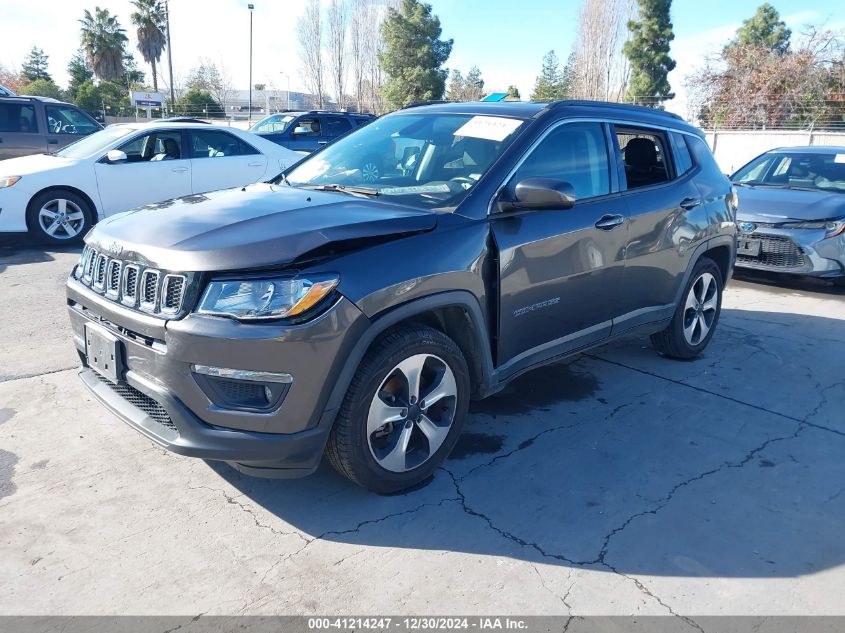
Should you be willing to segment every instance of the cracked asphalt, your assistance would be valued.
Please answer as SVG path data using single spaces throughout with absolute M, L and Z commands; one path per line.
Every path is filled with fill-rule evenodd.
M 325 466 L 308 479 L 288 481 L 251 479 L 221 465 L 170 455 L 107 414 L 82 388 L 64 306 L 63 281 L 78 252 L 15 248 L 8 241 L 0 253 L 0 614 L 464 614 L 677 615 L 695 629 L 695 616 L 727 614 L 845 614 L 845 296 L 824 284 L 798 281 L 778 286 L 771 279 L 733 280 L 725 295 L 722 318 L 710 349 L 693 363 L 658 358 L 644 338 L 633 338 L 525 375 L 494 398 L 475 404 L 455 454 L 425 487 L 400 496 L 375 496 L 350 484 Z

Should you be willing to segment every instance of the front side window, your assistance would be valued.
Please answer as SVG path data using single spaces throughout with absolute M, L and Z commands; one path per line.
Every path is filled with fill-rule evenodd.
M 760 156 L 736 172 L 731 179 L 735 183 L 757 186 L 810 189 L 839 192 L 845 192 L 845 153 L 820 152 L 816 153 L 802 152 L 798 153 L 772 152 Z
M 52 105 L 46 105 L 45 109 L 50 133 L 55 134 L 70 134 L 87 135 L 102 129 L 98 124 L 77 109 L 68 106 Z
M 239 156 L 245 153 L 242 149 L 242 143 L 234 136 L 225 132 L 215 131 L 192 131 L 193 144 L 193 154 L 194 158 L 219 158 L 235 156 Z
M 250 129 L 251 132 L 260 133 L 282 133 L 286 131 L 295 118 L 293 115 L 286 115 L 276 114 L 265 118 L 254 125 Z
M 0 132 L 15 133 L 38 133 L 38 128 L 35 110 L 34 106 L 17 103 L 2 103 L 0 106 Z
M 562 125 L 552 131 L 539 144 L 518 169 L 512 181 L 514 185 L 523 179 L 539 177 L 551 178 L 567 182 L 573 187 L 577 200 L 608 194 L 610 190 L 610 181 L 607 146 L 602 125 L 597 123 L 573 123 Z
M 126 143 L 118 148 L 126 154 L 128 162 L 155 162 L 169 160 L 177 160 L 183 158 L 181 131 L 168 131 L 166 132 L 155 132 L 141 136 Z
M 671 180 L 671 174 L 670 154 L 664 133 L 644 129 L 615 127 L 615 131 L 622 154 L 627 185 L 627 189 L 631 189 L 659 184 Z
M 469 192 L 516 137 L 523 124 L 523 119 L 465 114 L 401 113 L 383 117 L 341 138 L 317 154 L 304 160 L 287 173 L 287 181 L 293 186 L 313 188 L 358 187 L 361 195 L 389 196 L 397 202 L 427 207 L 453 207 Z
M 321 125 L 319 119 L 315 118 L 300 118 L 295 124 L 293 131 L 293 134 L 298 137 L 306 137 L 321 136 Z

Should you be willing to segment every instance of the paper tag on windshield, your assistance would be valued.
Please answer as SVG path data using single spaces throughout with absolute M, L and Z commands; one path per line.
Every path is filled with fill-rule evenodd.
M 836 154 L 834 160 L 835 163 L 845 163 L 845 154 Z
M 454 132 L 454 136 L 470 137 L 495 141 L 502 141 L 521 125 L 522 121 L 503 117 L 479 116 L 475 116 Z

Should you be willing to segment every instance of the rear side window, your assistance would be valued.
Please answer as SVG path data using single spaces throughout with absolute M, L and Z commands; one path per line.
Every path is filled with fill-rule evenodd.
M 251 146 L 232 135 L 225 132 L 215 131 L 195 131 L 191 131 L 193 154 L 194 158 L 219 158 L 254 154 L 258 152 Z
M 538 177 L 553 178 L 571 183 L 575 191 L 576 199 L 580 200 L 608 194 L 610 190 L 608 156 L 606 140 L 601 124 L 595 123 L 574 123 L 561 125 L 544 138 L 518 169 L 512 182 L 515 184 L 524 179 Z
M 691 170 L 693 166 L 692 158 L 689 149 L 684 140 L 683 135 L 673 132 L 670 136 L 672 141 L 677 169 L 678 175 L 682 175 Z
M 335 116 L 323 117 L 323 135 L 325 136 L 334 137 L 343 135 L 351 129 L 351 124 L 347 119 Z
M 0 105 L 0 132 L 31 133 L 38 133 L 38 128 L 35 110 L 35 106 L 17 103 L 4 103 Z
M 662 132 L 643 128 L 615 127 L 615 132 L 622 155 L 628 190 L 668 182 L 672 177 L 672 167 L 666 135 Z

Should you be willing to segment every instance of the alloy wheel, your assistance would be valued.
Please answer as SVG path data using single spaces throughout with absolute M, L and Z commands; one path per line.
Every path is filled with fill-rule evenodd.
M 47 235 L 58 240 L 67 240 L 77 237 L 84 227 L 85 223 L 85 216 L 81 208 L 72 201 L 62 198 L 57 198 L 49 201 L 40 208 L 38 215 L 38 220 L 41 230 Z
M 691 346 L 697 346 L 706 338 L 715 321 L 718 305 L 718 284 L 712 273 L 704 272 L 695 281 L 690 288 L 685 305 L 683 321 L 683 332 L 686 342 Z
M 368 444 L 372 456 L 381 467 L 392 472 L 406 472 L 423 464 L 437 452 L 449 434 L 457 406 L 457 386 L 454 374 L 448 364 L 439 357 L 429 354 L 418 354 L 404 359 L 389 372 L 375 393 L 369 408 L 366 431 Z

